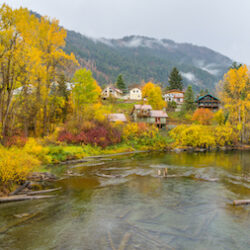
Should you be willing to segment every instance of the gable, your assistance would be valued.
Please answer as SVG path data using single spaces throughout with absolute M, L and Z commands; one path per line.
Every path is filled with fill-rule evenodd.
M 214 101 L 219 102 L 219 99 L 210 94 L 207 94 L 207 95 L 199 97 L 197 101 L 197 102 L 201 102 Z

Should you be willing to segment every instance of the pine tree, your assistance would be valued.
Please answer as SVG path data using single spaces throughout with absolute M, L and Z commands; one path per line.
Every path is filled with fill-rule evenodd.
M 123 79 L 122 75 L 120 74 L 117 79 L 116 84 L 117 88 L 123 91 L 127 90 L 126 89 L 126 86 Z
M 171 72 L 170 75 L 169 80 L 169 84 L 170 84 L 168 88 L 169 90 L 174 89 L 182 90 L 183 88 L 183 84 L 181 75 L 176 67 L 174 67 Z
M 194 97 L 194 93 L 192 89 L 192 86 L 189 85 L 184 95 L 184 103 L 182 107 L 183 110 L 186 111 L 191 111 L 195 110 L 196 107 Z
M 201 91 L 200 89 L 199 96 L 203 96 L 209 93 L 208 89 L 203 90 L 205 89 L 202 89 Z

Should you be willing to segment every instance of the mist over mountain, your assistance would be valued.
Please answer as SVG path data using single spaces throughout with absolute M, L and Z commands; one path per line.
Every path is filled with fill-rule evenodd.
M 212 91 L 219 80 L 221 80 L 224 74 L 232 63 L 231 59 L 219 53 L 207 48 L 186 43 L 177 43 L 171 40 L 165 39 L 158 39 L 141 36 L 129 36 L 119 39 L 108 39 L 104 38 L 98 39 L 91 38 L 72 31 L 68 31 L 67 38 L 66 51 L 75 53 L 82 66 L 86 67 L 92 70 L 95 77 L 100 84 L 106 84 L 111 82 L 115 82 L 118 75 L 123 74 L 125 80 L 128 85 L 144 81 L 146 82 L 151 80 L 166 86 L 168 81 L 168 77 L 173 67 L 177 67 L 182 74 L 185 85 L 191 84 L 196 91 L 207 88 Z

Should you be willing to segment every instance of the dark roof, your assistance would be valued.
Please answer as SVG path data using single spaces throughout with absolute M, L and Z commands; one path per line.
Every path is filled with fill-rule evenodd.
M 207 95 L 201 96 L 195 101 L 197 102 L 201 100 L 207 96 L 209 96 L 213 98 L 218 101 L 220 101 L 218 98 L 210 94 L 205 94 Z

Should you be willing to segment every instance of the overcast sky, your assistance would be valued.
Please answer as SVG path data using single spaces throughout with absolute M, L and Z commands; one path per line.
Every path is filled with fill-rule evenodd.
M 43 15 L 59 19 L 61 25 L 68 29 L 74 30 L 91 37 L 120 38 L 127 35 L 143 35 L 158 38 L 166 38 L 171 39 L 177 42 L 187 42 L 208 47 L 217 51 L 237 61 L 250 64 L 250 0 L 5 0 L 7 1 L 0 0 L 0 3 L 4 2 L 14 7 L 24 6 Z

